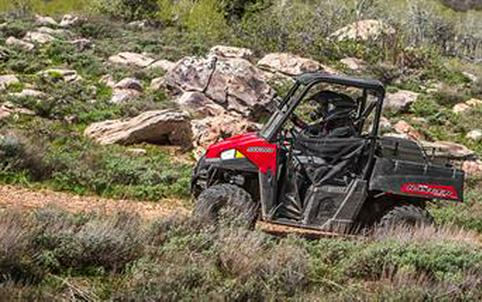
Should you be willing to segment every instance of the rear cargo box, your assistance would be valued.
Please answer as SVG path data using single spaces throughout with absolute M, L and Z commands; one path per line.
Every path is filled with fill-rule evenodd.
M 419 197 L 431 199 L 438 199 L 463 201 L 464 172 L 454 168 L 444 166 L 385 158 L 377 158 L 375 164 L 370 183 L 370 190 L 386 192 L 401 195 Z

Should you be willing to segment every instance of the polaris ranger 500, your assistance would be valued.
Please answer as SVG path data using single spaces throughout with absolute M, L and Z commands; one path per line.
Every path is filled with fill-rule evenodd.
M 432 219 L 425 209 L 426 202 L 439 199 L 459 202 L 463 200 L 464 173 L 448 163 L 437 163 L 429 160 L 425 152 L 416 142 L 398 137 L 379 137 L 379 127 L 385 92 L 383 84 L 379 81 L 329 75 L 321 73 L 309 73 L 300 76 L 284 98 L 276 100 L 276 109 L 260 132 L 237 135 L 210 146 L 195 168 L 192 180 L 192 193 L 196 199 L 195 214 L 215 222 L 230 210 L 231 215 L 248 226 L 253 226 L 257 219 L 267 222 L 333 232 L 348 232 L 362 226 L 407 224 L 414 225 L 431 223 Z

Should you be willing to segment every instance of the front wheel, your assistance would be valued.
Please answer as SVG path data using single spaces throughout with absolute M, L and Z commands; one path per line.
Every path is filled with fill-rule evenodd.
M 200 194 L 197 199 L 194 211 L 194 215 L 199 218 L 206 221 L 207 223 L 216 224 L 220 223 L 249 228 L 253 228 L 256 222 L 258 211 L 258 207 L 248 192 L 238 186 L 230 184 L 220 184 L 209 187 Z
M 393 208 L 384 215 L 381 219 L 379 225 L 381 228 L 386 229 L 397 227 L 397 226 L 414 227 L 426 226 L 434 224 L 434 220 L 428 211 L 420 207 L 413 205 L 403 205 L 401 206 L 397 206 Z

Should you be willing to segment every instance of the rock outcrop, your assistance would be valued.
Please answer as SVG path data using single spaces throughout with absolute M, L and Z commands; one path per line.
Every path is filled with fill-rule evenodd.
M 216 116 L 220 115 L 227 114 L 227 111 L 221 106 L 213 101 L 205 95 L 200 92 L 193 91 L 191 92 L 186 92 L 176 99 L 175 98 L 175 103 L 183 110 L 198 118 L 202 118 L 212 116 Z
M 274 94 L 273 90 L 265 81 L 261 71 L 248 61 L 240 58 L 226 59 L 220 59 L 216 57 L 212 57 L 207 59 L 195 57 L 186 57 L 179 62 L 176 67 L 167 73 L 164 78 L 163 83 L 171 92 L 200 92 L 227 110 L 236 112 L 246 117 L 251 116 L 255 116 L 264 110 L 269 104 Z
M 191 124 L 186 114 L 175 110 L 161 110 L 157 111 L 147 111 L 133 118 L 117 120 L 108 120 L 90 125 L 84 132 L 86 136 L 91 138 L 101 144 L 120 144 L 127 145 L 146 142 L 147 143 L 157 144 L 178 145 L 186 148 L 191 146 L 192 140 Z

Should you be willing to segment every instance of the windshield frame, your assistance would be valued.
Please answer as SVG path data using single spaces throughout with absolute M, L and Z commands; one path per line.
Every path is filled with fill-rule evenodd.
M 337 84 L 349 87 L 353 87 L 361 89 L 367 94 L 373 94 L 377 99 L 377 103 L 375 106 L 375 121 L 374 126 L 370 135 L 371 138 L 375 138 L 378 136 L 379 126 L 379 122 L 383 105 L 384 95 L 385 95 L 384 90 L 380 91 L 366 87 L 355 85 L 349 85 L 345 83 L 341 83 L 326 81 L 322 79 L 316 81 L 316 80 L 306 85 L 304 85 L 298 81 L 294 85 L 280 104 L 276 108 L 275 112 L 259 132 L 260 136 L 272 143 L 276 138 L 278 133 L 289 118 L 292 113 L 310 90 L 314 86 L 320 83 L 328 83 Z M 297 94 L 296 93 L 301 87 L 302 89 L 301 93 Z

